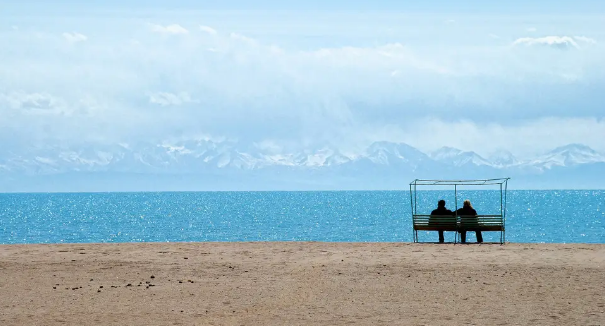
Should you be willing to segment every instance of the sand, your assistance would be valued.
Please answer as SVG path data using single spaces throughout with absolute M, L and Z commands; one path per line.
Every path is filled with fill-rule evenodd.
M 24 245 L 0 245 L 0 325 L 351 325 L 605 325 L 605 245 L 557 244 L 456 245 L 452 244 L 275 242 L 271 243 L 169 243 Z

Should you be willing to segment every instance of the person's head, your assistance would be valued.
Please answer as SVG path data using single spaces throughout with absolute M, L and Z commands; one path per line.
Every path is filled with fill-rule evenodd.
M 438 203 L 438 207 L 445 207 L 446 203 L 445 200 L 439 200 Z
M 468 207 L 472 208 L 472 206 L 470 200 L 466 199 L 463 204 L 464 207 Z

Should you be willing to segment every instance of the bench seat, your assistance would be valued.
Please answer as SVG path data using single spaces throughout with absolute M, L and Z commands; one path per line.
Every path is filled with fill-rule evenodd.
M 504 232 L 504 218 L 500 215 L 455 216 L 427 215 L 413 215 L 413 225 L 414 231 L 486 231 L 491 231 Z
M 427 231 L 457 231 L 458 229 L 455 225 L 451 226 L 451 225 L 444 226 L 428 225 L 416 225 L 414 229 L 416 230 Z

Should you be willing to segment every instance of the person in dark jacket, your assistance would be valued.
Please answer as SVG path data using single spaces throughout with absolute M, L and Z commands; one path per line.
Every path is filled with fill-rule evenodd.
M 463 218 L 461 218 L 461 228 L 460 232 L 461 236 L 461 243 L 466 243 L 466 235 L 465 224 L 468 226 L 477 224 L 477 218 L 475 217 L 477 214 L 476 210 L 472 206 L 470 200 L 465 200 L 462 208 L 459 209 L 454 213 L 458 216 L 466 216 Z M 483 242 L 481 231 L 476 231 L 476 236 L 478 244 Z
M 447 203 L 443 200 L 439 200 L 438 203 L 438 208 L 432 211 L 431 215 L 443 216 L 445 215 L 449 216 L 453 216 L 454 213 L 450 210 L 445 207 Z M 438 231 L 439 235 L 439 243 L 444 243 L 444 231 L 440 230 Z M 431 220 L 429 217 L 429 225 L 432 225 Z

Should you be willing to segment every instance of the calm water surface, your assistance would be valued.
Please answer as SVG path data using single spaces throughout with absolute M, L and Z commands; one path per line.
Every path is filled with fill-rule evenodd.
M 412 232 L 410 194 L 406 191 L 344 191 L 340 192 L 205 192 L 111 193 L 35 194 L 0 194 L 0 244 L 26 243 L 149 242 L 201 241 L 321 241 L 412 242 Z M 509 191 L 506 224 L 506 240 L 512 242 L 579 243 L 605 243 L 605 191 Z M 500 191 L 459 191 L 458 208 L 467 197 L 480 214 L 498 214 L 500 210 Z M 455 208 L 453 192 L 441 191 L 421 191 L 418 195 L 418 212 L 429 214 L 439 198 L 446 199 L 448 208 Z M 420 232 L 421 241 L 437 241 L 437 232 Z M 498 232 L 484 232 L 485 241 L 498 241 Z M 453 232 L 446 232 L 446 241 L 453 241 Z M 475 240 L 471 231 L 469 241 Z

